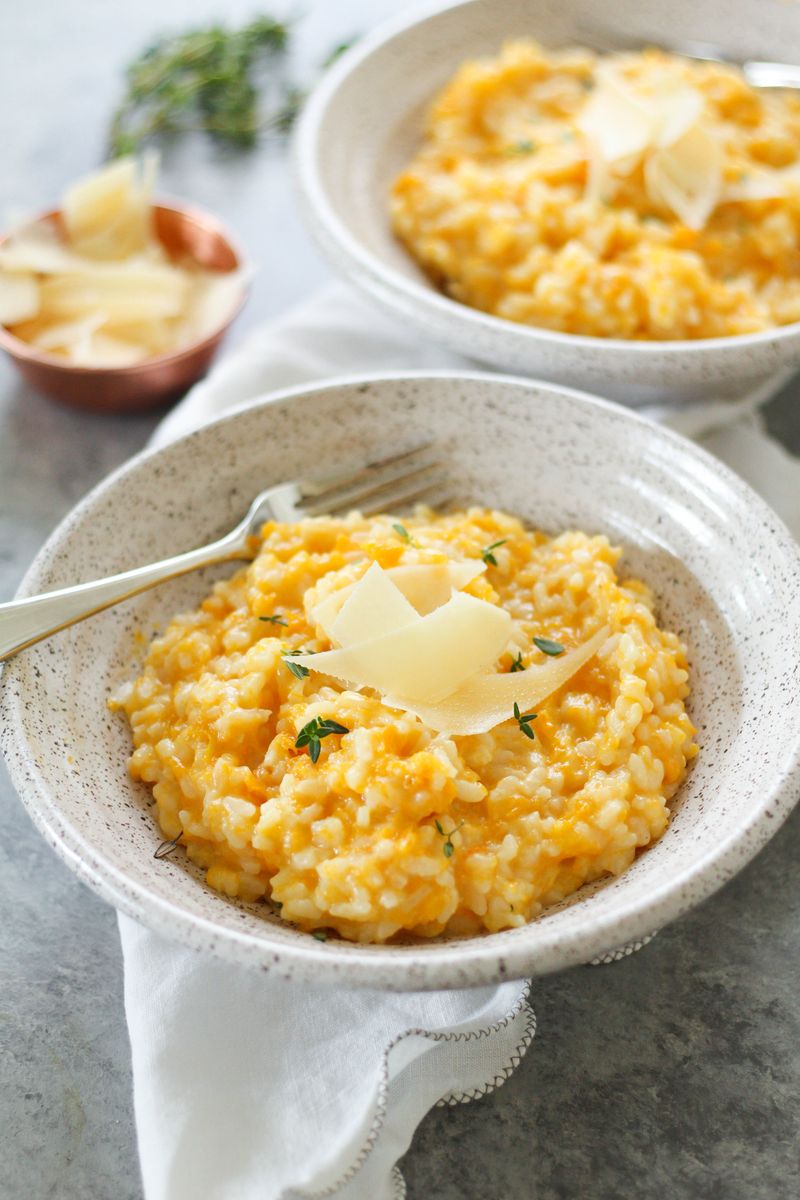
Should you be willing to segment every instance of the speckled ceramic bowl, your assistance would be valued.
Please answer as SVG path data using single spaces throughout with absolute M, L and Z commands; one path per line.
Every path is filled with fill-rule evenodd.
M 546 385 L 475 373 L 358 380 L 283 393 L 271 402 L 250 405 L 163 449 L 139 455 L 94 490 L 55 531 L 27 575 L 21 591 L 28 594 L 107 574 L 200 544 L 231 526 L 262 487 L 308 471 L 311 428 L 314 462 L 321 471 L 356 457 L 365 461 L 417 444 L 424 435 L 445 446 L 455 503 L 497 504 L 552 532 L 571 526 L 604 533 L 625 547 L 624 567 L 650 583 L 658 597 L 661 620 L 688 641 L 700 755 L 674 802 L 674 818 L 666 834 L 618 879 L 591 886 L 525 928 L 476 938 L 387 947 L 318 941 L 270 917 L 265 906 L 232 902 L 206 887 L 182 852 L 160 862 L 152 856 L 162 837 L 155 824 L 149 790 L 126 775 L 129 736 L 125 723 L 105 709 L 108 694 L 135 671 L 147 636 L 181 609 L 195 604 L 231 565 L 173 581 L 22 652 L 5 667 L 0 694 L 0 726 L 13 779 L 35 822 L 72 868 L 107 900 L 161 933 L 195 947 L 299 979 L 400 989 L 464 985 L 555 970 L 591 958 L 663 925 L 721 886 L 776 831 L 792 805 L 791 781 L 800 757 L 800 708 L 796 701 L 800 664 L 800 552 L 777 518 L 743 482 L 696 446 L 614 405 Z
M 427 103 L 465 58 L 494 53 L 508 36 L 534 36 L 552 47 L 578 41 L 581 21 L 646 42 L 693 40 L 720 44 L 734 56 L 800 62 L 800 6 L 777 0 L 670 0 L 619 0 L 601 7 L 596 0 L 479 0 L 445 4 L 441 3 L 405 14 L 359 42 L 328 72 L 304 108 L 294 143 L 296 175 L 309 229 L 335 268 L 379 304 L 425 335 L 471 358 L 508 371 L 518 371 L 579 387 L 596 389 L 600 378 L 604 393 L 634 405 L 656 399 L 667 402 L 738 396 L 777 370 L 800 363 L 800 323 L 749 336 L 668 342 L 637 342 L 570 335 L 509 322 L 459 304 L 436 289 L 392 235 L 387 215 L 389 185 L 419 143 Z

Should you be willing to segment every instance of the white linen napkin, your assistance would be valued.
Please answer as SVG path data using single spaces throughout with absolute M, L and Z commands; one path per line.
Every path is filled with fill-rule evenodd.
M 527 1002 L 528 983 L 512 982 L 473 990 L 403 994 L 319 989 L 230 966 L 163 940 L 120 914 L 119 923 L 125 966 L 125 1002 L 132 1049 L 135 1115 L 146 1200 L 288 1200 L 335 1195 L 343 1200 L 400 1200 L 406 1189 L 396 1165 L 421 1118 L 434 1104 L 471 1100 L 502 1084 L 520 1060 L 535 1032 L 535 1017 Z M 350 290 L 337 283 L 254 334 L 225 360 L 162 422 L 152 441 L 160 445 L 210 420 L 224 410 L 278 389 L 344 374 L 410 368 L 472 367 L 476 365 L 403 332 Z M 757 408 L 785 382 L 784 374 L 744 400 L 650 413 L 695 437 L 749 479 L 800 536 L 800 462 L 765 434 Z

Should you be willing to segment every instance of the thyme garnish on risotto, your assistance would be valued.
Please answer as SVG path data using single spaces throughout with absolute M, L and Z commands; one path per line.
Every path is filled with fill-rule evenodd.
M 315 717 L 300 730 L 295 742 L 295 748 L 300 749 L 307 747 L 312 762 L 316 763 L 319 757 L 321 748 L 321 739 L 332 734 L 344 735 L 350 732 L 348 728 L 333 720 Z
M 270 616 L 259 616 L 258 620 L 280 626 L 287 627 L 288 623 L 283 619 L 281 613 L 277 613 Z
M 537 713 L 521 714 L 518 703 L 514 701 L 513 710 L 514 718 L 517 722 L 521 732 L 532 741 L 535 736 L 533 731 L 530 727 L 529 723 L 537 718 Z
M 479 555 L 486 565 L 498 566 L 497 560 L 493 552 L 497 548 L 507 543 L 507 539 L 502 539 L 492 543 L 481 550 Z
M 521 652 L 519 652 L 512 660 L 510 671 L 512 673 L 525 670 Z
M 444 856 L 448 858 L 452 856 L 455 848 L 452 839 L 453 834 L 459 830 L 465 823 L 463 820 L 450 831 L 447 835 L 439 820 L 435 819 L 434 823 L 437 831 L 441 836 L 446 838 L 443 847 Z
M 292 656 L 302 653 L 309 653 L 309 651 L 296 651 L 283 650 L 281 652 L 284 659 L 284 664 L 296 678 L 303 679 L 309 675 L 309 669 L 301 664 L 290 661 Z
M 535 646 L 545 654 L 549 656 L 559 656 L 565 652 L 565 647 L 560 643 L 547 638 L 539 637 L 533 637 L 533 642 Z

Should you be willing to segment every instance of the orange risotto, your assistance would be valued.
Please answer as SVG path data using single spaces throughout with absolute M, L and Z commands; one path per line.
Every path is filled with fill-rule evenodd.
M 197 610 L 177 616 L 150 647 L 141 674 L 110 702 L 128 716 L 133 734 L 132 775 L 152 786 L 164 837 L 180 839 L 191 860 L 205 869 L 207 884 L 230 897 L 271 899 L 286 920 L 308 931 L 333 930 L 347 939 L 378 943 L 399 935 L 471 934 L 519 926 L 593 879 L 625 871 L 637 852 L 662 836 L 669 819 L 669 803 L 697 749 L 684 703 L 689 690 L 685 650 L 676 636 L 657 627 L 647 586 L 614 573 L 619 554 L 605 539 L 570 531 L 551 539 L 501 512 L 477 508 L 441 516 L 424 509 L 401 525 L 391 517 L 316 518 L 292 524 L 268 523 L 255 561 L 217 585 Z M 293 669 L 287 651 L 328 651 L 332 644 L 312 615 L 323 599 L 360 579 L 376 561 L 388 573 L 399 564 L 477 562 L 483 573 L 467 583 L 466 594 L 503 608 L 510 618 L 509 644 L 490 669 L 496 673 L 520 672 L 580 645 L 604 626 L 610 631 L 600 650 L 524 724 L 511 715 L 489 731 L 460 737 L 437 731 L 367 687 L 351 687 L 315 670 Z M 300 733 L 333 725 L 312 748 Z
M 658 51 L 600 57 L 582 48 L 548 52 L 531 40 L 508 42 L 498 55 L 464 63 L 431 106 L 421 146 L 391 187 L 392 228 L 431 279 L 455 300 L 507 320 L 574 334 L 629 339 L 690 339 L 751 333 L 800 320 L 800 96 L 793 91 L 755 90 L 734 66 L 693 62 Z

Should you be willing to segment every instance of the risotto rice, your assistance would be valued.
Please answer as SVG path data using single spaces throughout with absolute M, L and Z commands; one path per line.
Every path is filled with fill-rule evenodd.
M 703 126 L 721 151 L 722 194 L 702 229 L 689 228 L 648 194 L 642 162 L 615 178 L 614 193 L 592 197 L 587 187 L 590 165 L 580 119 L 605 60 L 582 48 L 548 53 L 530 39 L 507 43 L 497 56 L 464 63 L 433 104 L 421 147 L 393 185 L 390 204 L 393 229 L 430 277 L 455 300 L 508 320 L 574 334 L 631 339 L 690 339 L 751 333 L 800 320 L 800 97 L 796 92 L 752 89 L 734 66 L 689 61 L 655 50 L 614 57 L 624 80 L 652 93 L 668 84 L 699 94 Z
M 271 899 L 285 919 L 305 930 L 333 929 L 347 939 L 379 943 L 403 932 L 425 937 L 518 927 L 591 880 L 626 870 L 638 850 L 658 840 L 668 824 L 669 803 L 697 749 L 684 704 L 689 689 L 685 651 L 675 634 L 658 629 L 646 585 L 615 576 L 619 553 L 603 538 L 570 531 L 551 539 L 501 512 L 478 509 L 438 516 L 424 509 L 400 527 L 390 518 L 324 518 L 264 526 L 262 547 L 253 562 L 216 587 L 197 610 L 177 616 L 151 644 L 141 675 L 122 689 L 110 704 L 126 713 L 133 733 L 132 776 L 152 786 L 163 835 L 180 840 L 211 886 L 230 897 Z M 327 650 L 330 643 L 308 614 L 321 599 L 360 578 L 369 566 L 474 559 L 495 542 L 487 570 L 466 590 L 509 611 L 515 632 L 498 670 L 546 661 L 532 638 L 554 639 L 570 650 L 605 624 L 612 630 L 602 651 L 539 708 L 531 740 L 512 719 L 484 734 L 456 737 L 434 732 L 411 714 L 387 707 L 374 691 L 350 689 L 326 676 L 289 670 L 286 650 Z M 348 731 L 323 738 L 317 763 L 295 744 L 300 730 L 315 717 L 331 719 Z

